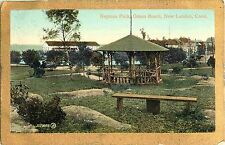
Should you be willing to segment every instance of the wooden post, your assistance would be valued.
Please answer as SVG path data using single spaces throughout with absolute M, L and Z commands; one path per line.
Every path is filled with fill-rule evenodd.
M 107 52 L 108 60 L 108 67 L 107 70 L 108 68 L 107 72 L 108 82 L 109 84 L 111 82 L 111 78 L 110 73 L 111 75 L 110 68 L 110 54 L 111 53 Z
M 147 112 L 153 113 L 153 115 L 159 114 L 160 112 L 160 101 L 156 100 L 150 100 L 146 99 L 146 102 Z
M 149 68 L 147 69 L 150 69 L 151 61 L 151 56 L 150 52 L 146 52 L 146 55 L 148 59 L 148 64 Z
M 158 71 L 158 77 L 160 78 L 158 78 L 160 82 L 161 78 L 161 72 L 160 59 L 160 52 L 158 52 L 157 59 L 157 67 L 159 68 Z
M 110 67 L 111 71 L 110 71 L 112 74 L 112 58 L 113 52 L 110 53 L 110 58 L 111 66 Z
M 135 83 L 135 65 L 134 52 L 130 52 L 130 62 L 129 60 L 130 66 L 130 71 L 129 74 L 130 72 L 130 77 L 132 81 L 132 83 Z
M 153 69 L 154 70 L 156 65 L 155 64 L 155 54 L 150 53 L 152 54 L 149 55 L 150 61 L 150 69 Z
M 128 57 L 129 61 L 129 74 L 130 84 L 132 81 L 131 82 L 132 77 L 132 62 L 131 53 L 129 52 L 127 52 Z
M 102 71 L 102 79 L 105 80 L 106 73 L 105 75 L 106 72 L 105 67 L 105 51 L 103 51 L 103 58 Z
M 118 96 L 117 101 L 117 109 L 118 111 L 122 111 L 123 105 L 123 98 L 119 98 Z

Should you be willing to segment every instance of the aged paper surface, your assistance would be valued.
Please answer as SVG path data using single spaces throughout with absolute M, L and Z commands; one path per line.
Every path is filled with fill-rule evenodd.
M 210 145 L 217 144 L 224 139 L 224 101 L 223 96 L 224 92 L 223 81 L 223 66 L 224 30 L 224 23 L 220 20 L 224 18 L 223 5 L 222 1 L 216 0 L 209 0 L 205 1 L 201 0 L 197 1 L 191 0 L 184 0 L 181 2 L 176 0 L 172 1 L 168 0 L 139 1 L 135 0 L 131 2 L 123 0 L 117 0 L 109 1 L 105 0 L 101 1 L 93 1 L 86 0 L 82 1 L 65 1 L 43 2 L 3 2 L 1 9 L 1 75 L 1 95 L 2 99 L 1 112 L 1 130 L 2 144 L 5 145 L 20 145 L 58 144 L 62 145 L 67 144 L 80 144 L 78 145 L 94 144 L 98 145 L 105 144 L 110 144 L 115 145 L 119 144 L 130 145 L 177 145 L 181 144 L 183 145 L 187 144 L 200 145 Z M 215 15 L 215 46 L 216 50 L 215 55 L 216 60 L 215 71 L 215 108 L 216 112 L 215 123 L 215 132 L 207 133 L 11 133 L 10 130 L 10 67 L 10 50 L 9 52 L 10 44 L 10 18 L 12 10 L 30 10 L 33 9 L 203 9 L 201 10 L 208 9 L 213 10 Z

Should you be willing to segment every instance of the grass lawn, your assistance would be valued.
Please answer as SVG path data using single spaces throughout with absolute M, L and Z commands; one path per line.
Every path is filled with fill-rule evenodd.
M 43 78 L 34 78 L 26 79 L 22 80 L 22 83 L 28 86 L 29 86 L 30 89 L 29 90 L 30 92 L 42 95 L 43 97 L 48 96 L 48 94 L 54 93 L 57 92 L 72 91 L 84 89 L 98 88 L 102 88 L 107 86 L 106 85 L 98 81 L 94 81 L 87 78 L 79 75 L 75 75 L 71 81 L 71 78 L 68 76 L 53 77 Z
M 11 66 L 11 80 L 23 80 L 23 79 L 31 77 L 31 76 L 33 73 L 33 69 L 27 66 Z M 72 72 L 69 70 L 56 70 L 52 71 L 46 70 L 44 76 L 54 75 L 65 74 L 69 74 Z
M 181 75 L 189 76 L 193 75 L 197 75 L 204 76 L 213 77 L 212 72 L 212 68 L 210 67 L 204 67 L 206 68 L 202 68 L 190 69 L 189 70 L 185 69 L 182 70 Z
M 180 71 L 180 75 L 188 76 L 197 75 L 204 76 L 213 77 L 212 72 L 212 68 L 208 66 L 206 65 L 208 64 L 202 63 L 203 64 L 198 64 L 199 66 L 195 68 L 191 69 L 183 66 L 182 64 L 176 63 L 174 64 L 163 64 L 162 66 L 162 70 L 167 70 L 168 72 L 168 70 L 173 68 L 174 67 L 178 67 L 183 68 L 181 72 Z
M 203 118 L 201 112 L 205 109 L 215 109 L 215 88 L 212 86 L 197 86 L 198 80 L 196 78 L 180 76 L 181 75 L 163 75 L 163 82 L 158 85 L 153 85 L 155 84 L 138 86 L 134 85 L 107 85 L 100 82 L 88 79 L 79 75 L 74 75 L 72 81 L 69 76 L 34 78 L 30 78 L 28 72 L 31 68 L 12 67 L 11 72 L 11 79 L 18 80 L 22 80 L 24 84 L 28 85 L 31 89 L 30 92 L 36 93 L 42 95 L 46 101 L 47 100 L 52 97 L 47 95 L 56 92 L 67 91 L 71 91 L 83 89 L 108 87 L 115 92 L 127 92 L 128 90 L 133 93 L 146 94 L 180 96 L 194 96 L 198 98 L 198 102 L 193 104 L 190 111 L 185 111 L 186 103 L 180 102 L 161 101 L 161 113 L 158 115 L 153 115 L 150 113 L 146 112 L 146 104 L 145 100 L 131 99 L 124 99 L 124 109 L 120 113 L 116 111 L 116 99 L 111 97 L 111 95 L 93 97 L 71 98 L 61 96 L 61 106 L 74 105 L 79 105 L 91 108 L 112 118 L 121 122 L 130 124 L 134 127 L 130 130 L 119 132 L 201 132 L 214 131 L 214 124 Z M 86 130 L 82 122 L 74 122 L 72 118 L 67 117 L 67 119 L 53 130 L 39 130 L 42 132 L 118 132 L 118 130 L 101 126 L 95 126 L 90 130 Z M 202 70 L 196 70 L 200 75 Z M 60 74 L 65 72 L 56 72 Z
M 11 66 L 11 70 L 10 74 L 11 80 L 23 80 L 29 77 L 31 76 L 29 75 L 31 75 L 33 71 L 32 68 L 31 68 L 27 66 Z

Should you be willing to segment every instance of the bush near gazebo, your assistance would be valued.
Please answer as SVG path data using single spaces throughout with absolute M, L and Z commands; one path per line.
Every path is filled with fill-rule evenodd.
M 164 53 L 162 57 L 164 61 L 165 61 L 171 64 L 172 63 L 177 63 L 181 62 L 186 59 L 187 56 L 186 55 L 185 51 L 183 49 L 179 48 L 167 48 L 170 50 L 168 51 L 165 53 Z

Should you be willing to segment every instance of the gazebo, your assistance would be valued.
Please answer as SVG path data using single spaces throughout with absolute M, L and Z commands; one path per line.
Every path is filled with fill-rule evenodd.
M 165 48 L 156 44 L 145 40 L 131 34 L 124 37 L 122 38 L 109 44 L 103 46 L 97 49 L 96 51 L 101 51 L 103 52 L 104 62 L 107 61 L 109 62 L 107 64 L 103 63 L 103 69 L 102 76 L 104 82 L 111 84 L 145 84 L 154 83 L 158 84 L 161 80 L 161 76 L 160 57 L 161 53 L 168 50 L 168 49 Z M 126 52 L 128 57 L 129 62 L 129 66 L 128 71 L 125 71 L 125 75 L 120 72 L 122 71 L 115 68 L 113 68 L 113 54 L 116 52 Z M 136 66 L 137 61 L 135 59 L 136 54 L 138 53 L 140 52 L 146 55 L 148 61 L 147 65 L 142 65 Z

